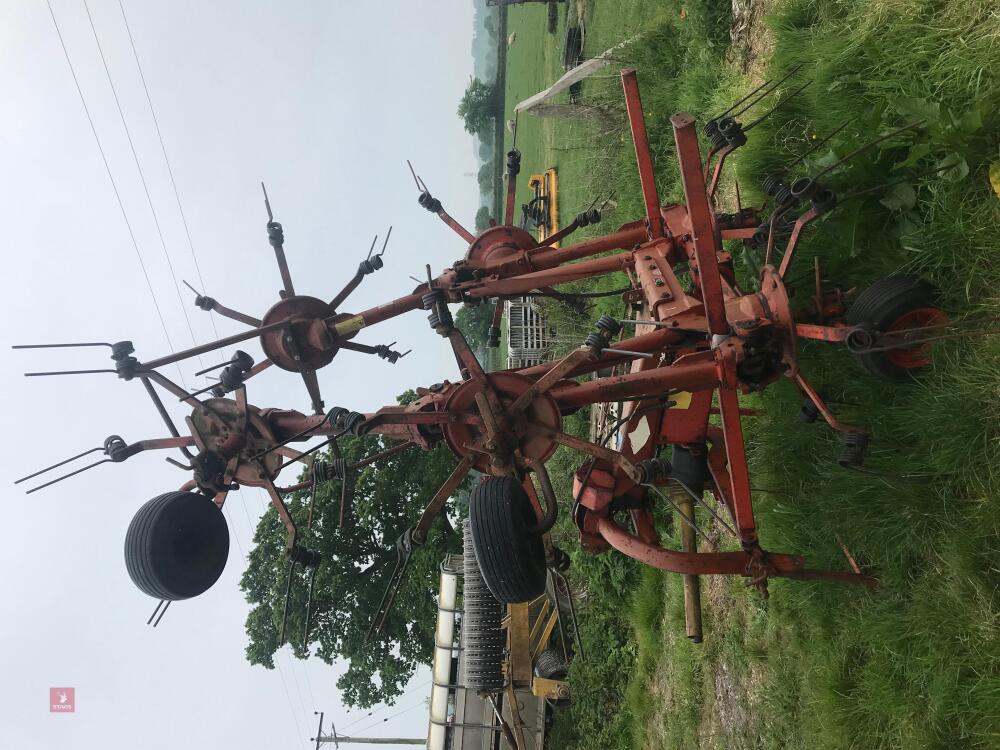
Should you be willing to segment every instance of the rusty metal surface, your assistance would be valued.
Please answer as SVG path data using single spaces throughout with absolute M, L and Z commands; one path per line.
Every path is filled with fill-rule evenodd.
M 587 461 L 575 475 L 573 515 L 585 550 L 597 552 L 616 549 L 654 567 L 685 574 L 721 573 L 746 576 L 765 593 L 768 576 L 870 583 L 861 573 L 808 571 L 801 556 L 766 552 L 759 547 L 741 418 L 739 394 L 763 388 L 785 376 L 792 379 L 834 429 L 858 435 L 861 431 L 837 421 L 797 368 L 797 338 L 844 343 L 852 329 L 843 323 L 844 292 L 823 289 L 817 265 L 813 300 L 804 310 L 792 310 L 784 281 L 807 225 L 820 215 L 814 208 L 797 219 L 778 269 L 765 265 L 759 292 L 743 293 L 737 284 L 731 256 L 720 241 L 754 238 L 760 217 L 738 205 L 736 213 L 718 214 L 712 198 L 731 148 L 718 148 L 714 169 L 702 163 L 694 119 L 682 112 L 671 119 L 685 204 L 660 205 L 635 71 L 625 70 L 621 77 L 646 215 L 613 231 L 560 249 L 538 244 L 528 233 L 507 223 L 473 236 L 450 217 L 415 175 L 422 202 L 470 245 L 464 256 L 435 277 L 430 270 L 410 293 L 358 313 L 339 309 L 366 275 L 382 265 L 370 256 L 329 304 L 316 297 L 296 296 L 284 251 L 282 229 L 268 210 L 267 230 L 282 280 L 280 299 L 259 320 L 196 293 L 196 303 L 249 326 L 246 331 L 173 354 L 142 361 L 129 342 L 72 345 L 111 348 L 114 368 L 71 372 L 112 373 L 126 381 L 139 378 L 171 437 L 128 443 L 119 437 L 28 476 L 34 477 L 103 449 L 106 458 L 65 476 L 156 449 L 180 450 L 187 463 L 174 462 L 194 475 L 183 484 L 223 503 L 228 492 L 242 486 L 265 487 L 287 531 L 286 553 L 293 562 L 310 556 L 297 545 L 297 530 L 281 495 L 315 486 L 315 479 L 278 490 L 274 483 L 282 469 L 294 462 L 314 472 L 316 446 L 301 452 L 285 444 L 323 436 L 338 459 L 337 436 L 380 434 L 400 444 L 354 464 L 355 469 L 414 446 L 429 450 L 444 443 L 459 459 L 455 471 L 429 502 L 405 544 L 407 558 L 470 469 L 531 484 L 531 472 L 544 479 L 544 464 L 560 444 L 581 453 Z M 447 305 L 495 299 L 543 290 L 556 295 L 560 284 L 624 271 L 632 283 L 622 300 L 645 316 L 632 335 L 603 327 L 580 348 L 555 363 L 488 374 L 453 323 Z M 336 408 L 324 414 L 318 372 L 332 363 L 341 347 L 363 354 L 387 353 L 389 346 L 350 341 L 380 322 L 420 309 L 432 310 L 435 330 L 450 343 L 463 380 L 417 389 L 418 401 L 362 414 Z M 710 511 L 714 521 L 738 535 L 743 552 L 701 552 L 686 534 L 682 552 L 661 547 L 650 507 L 671 469 L 655 457 L 671 445 L 700 446 L 706 453 L 707 490 L 718 500 L 718 513 L 697 500 L 683 505 L 693 515 Z M 256 365 L 248 357 L 227 381 L 191 394 L 158 371 L 161 367 L 257 338 L 268 357 Z M 314 415 L 293 409 L 260 408 L 248 402 L 246 381 L 272 366 L 301 375 Z M 563 432 L 563 415 L 581 407 L 620 400 L 633 402 L 615 429 L 623 445 L 580 439 Z M 186 421 L 190 435 L 182 437 L 155 388 L 169 393 L 192 410 Z M 630 362 L 632 371 L 580 381 L 575 378 Z M 543 481 L 546 509 L 541 508 L 532 485 L 528 491 L 540 518 L 556 508 Z M 775 247 L 775 219 L 790 207 L 782 204 L 771 214 L 767 261 Z M 636 532 L 625 531 L 611 515 L 627 510 Z M 915 366 L 926 363 L 926 353 L 912 345 L 910 353 Z M 199 400 L 204 390 L 232 395 Z M 694 284 L 686 289 L 679 280 L 686 271 Z M 509 180 L 508 210 L 516 188 Z M 709 420 L 717 411 L 722 426 Z

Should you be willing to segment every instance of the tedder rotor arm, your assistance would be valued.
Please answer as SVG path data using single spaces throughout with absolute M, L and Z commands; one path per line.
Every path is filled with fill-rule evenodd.
M 444 505 L 468 474 L 473 464 L 473 457 L 469 455 L 462 459 L 445 482 L 438 490 L 425 508 L 416 526 L 405 530 L 396 541 L 397 561 L 368 632 L 367 638 L 375 632 L 380 632 L 391 610 L 395 597 L 405 578 L 405 574 L 415 545 L 419 546 L 425 542 L 431 525 L 440 513 Z
M 252 327 L 260 327 L 262 324 L 261 320 L 222 305 L 218 301 L 213 298 L 200 293 L 186 281 L 182 281 L 195 295 L 194 305 L 199 308 L 206 311 L 213 311 L 223 316 L 242 323 Z

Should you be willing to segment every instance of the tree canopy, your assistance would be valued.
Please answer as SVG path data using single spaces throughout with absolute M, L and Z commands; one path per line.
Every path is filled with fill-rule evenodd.
M 487 206 L 481 206 L 477 211 L 474 222 L 475 226 L 475 230 L 477 233 L 485 231 L 489 227 L 489 223 L 491 218 L 490 208 Z
M 339 659 L 347 662 L 347 672 L 337 681 L 345 705 L 366 707 L 398 698 L 418 664 L 429 664 L 432 659 L 440 562 L 446 552 L 461 553 L 461 539 L 444 516 L 435 522 L 426 544 L 416 549 L 382 633 L 364 641 L 396 561 L 394 546 L 397 537 L 416 522 L 424 506 L 449 475 L 457 462 L 446 446 L 427 452 L 412 448 L 357 472 L 344 514 L 344 528 L 338 528 L 341 489 L 339 480 L 318 486 L 312 529 L 306 529 L 309 499 L 308 490 L 285 498 L 300 531 L 300 543 L 323 554 L 323 561 L 317 570 L 308 645 L 302 645 L 308 587 L 302 567 L 297 566 L 288 608 L 286 639 L 299 659 L 315 655 L 329 663 Z M 273 507 L 263 514 L 240 586 L 252 608 L 245 623 L 249 641 L 246 653 L 249 662 L 273 669 L 275 652 L 282 646 L 279 639 L 288 567 L 283 555 L 285 531 Z M 340 450 L 349 463 L 389 447 L 394 443 L 377 435 L 341 438 Z M 464 514 L 460 508 L 452 508 L 453 517 Z M 404 402 L 413 396 L 410 392 L 399 399 Z M 467 486 L 455 494 L 467 496 Z
M 460 101 L 457 112 L 463 120 L 466 131 L 472 134 L 488 132 L 496 115 L 497 96 L 495 87 L 478 79 L 473 78 Z

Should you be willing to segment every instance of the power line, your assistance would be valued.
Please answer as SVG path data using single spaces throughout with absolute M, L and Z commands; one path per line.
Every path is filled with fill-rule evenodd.
M 286 651 L 286 655 L 289 661 L 290 669 L 297 693 L 299 698 L 301 710 L 307 714 L 303 697 L 299 686 L 299 682 L 295 674 L 294 662 L 292 660 L 292 656 Z
M 372 716 L 387 710 L 393 706 L 385 704 L 380 707 L 373 710 L 349 723 L 343 727 L 344 731 Z M 402 699 L 416 691 L 422 689 L 426 690 L 427 686 L 421 683 L 412 687 L 400 695 L 399 698 Z
M 197 342 L 186 306 L 183 300 L 173 265 L 148 187 L 121 104 L 95 27 L 89 7 L 88 0 L 84 0 L 84 6 L 102 62 L 130 148 L 151 213 L 164 255 L 169 269 L 179 304 L 186 322 L 193 344 L 197 346 Z M 197 355 L 199 366 L 204 366 L 200 355 Z
M 274 663 L 282 683 L 291 714 L 296 726 L 300 741 L 304 743 L 304 738 L 298 718 L 296 715 L 282 670 L 279 662 L 275 658 Z
M 422 701 L 408 708 L 384 718 L 380 721 L 363 728 L 357 731 L 362 733 L 374 728 L 392 719 L 407 713 L 418 707 L 427 705 L 425 701 Z
M 154 124 L 171 183 L 191 254 L 203 293 L 207 293 L 207 286 L 202 275 L 199 262 L 195 250 L 170 161 L 168 157 L 156 114 L 147 85 L 124 8 L 122 0 L 118 0 L 119 5 L 139 75 Z M 219 334 L 215 320 L 215 313 L 210 311 L 210 318 L 215 336 L 219 339 Z
M 304 673 L 309 694 L 310 694 L 313 705 L 316 707 L 317 703 L 315 698 L 308 673 L 307 662 L 303 662 L 303 673 Z
M 176 353 L 148 273 L 129 220 L 120 194 L 85 98 L 52 7 L 50 0 L 46 1 L 57 35 L 92 132 L 112 187 L 143 275 L 153 304 L 171 353 Z M 177 370 L 182 383 L 185 383 L 178 363 Z

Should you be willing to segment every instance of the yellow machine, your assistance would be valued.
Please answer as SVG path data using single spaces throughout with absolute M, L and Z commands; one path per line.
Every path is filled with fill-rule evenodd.
M 534 198 L 527 204 L 522 206 L 522 229 L 537 229 L 537 239 L 541 241 L 559 231 L 558 212 L 558 181 L 555 167 L 547 169 L 543 174 L 535 174 L 530 176 L 528 186 L 534 191 Z M 560 247 L 558 240 L 552 247 Z

